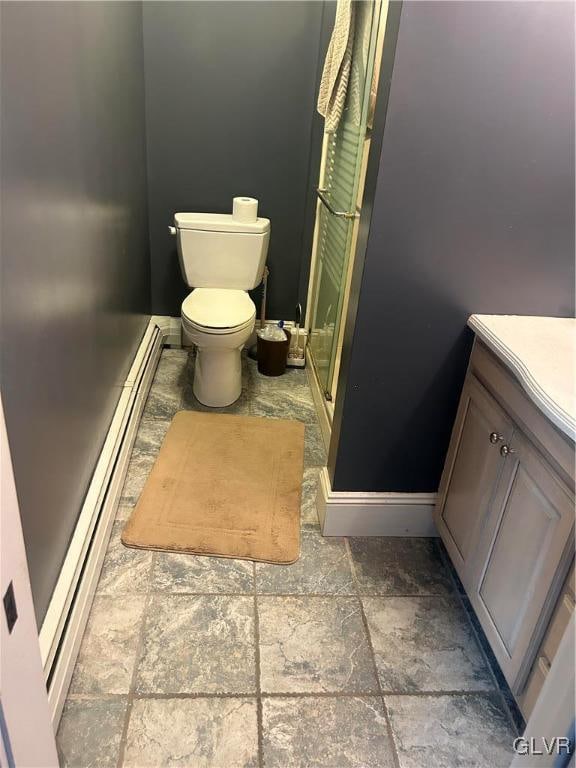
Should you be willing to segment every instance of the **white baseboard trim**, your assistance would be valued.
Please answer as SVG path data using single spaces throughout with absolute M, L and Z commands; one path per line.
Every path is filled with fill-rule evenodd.
M 161 330 L 163 334 L 165 346 L 173 346 L 180 347 L 182 344 L 182 329 L 180 317 L 160 316 L 152 316 L 150 321 L 157 325 Z M 245 345 L 248 348 L 256 344 L 256 332 L 260 325 L 259 319 L 257 317 L 253 332 Z M 307 330 L 300 327 L 300 345 L 306 349 L 307 341 Z M 285 321 L 284 326 L 290 331 L 295 332 L 295 321 Z M 266 320 L 266 326 L 277 326 L 279 321 L 275 320 Z
M 156 325 L 162 333 L 163 337 L 163 344 L 166 346 L 181 346 L 182 336 L 181 332 L 182 330 L 181 320 L 180 316 L 176 317 L 153 315 L 150 320 L 150 323 Z
M 387 536 L 410 537 L 437 537 L 438 533 L 433 521 L 433 512 L 436 499 L 436 493 L 388 493 L 340 492 L 332 490 L 327 468 L 323 467 L 320 473 L 316 503 L 321 529 L 324 536 Z
M 179 344 L 179 317 L 177 330 L 173 318 L 156 316 L 151 318 L 122 389 L 118 403 L 54 591 L 39 634 L 42 661 L 48 688 L 48 697 L 54 728 L 58 725 L 94 596 L 117 508 L 139 422 L 163 346 L 168 343 Z

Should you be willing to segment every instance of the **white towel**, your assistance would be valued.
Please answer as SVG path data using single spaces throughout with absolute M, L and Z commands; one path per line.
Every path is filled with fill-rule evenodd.
M 318 96 L 317 109 L 320 114 L 325 117 L 325 129 L 329 132 L 335 131 L 337 127 L 345 105 L 352 58 L 352 53 L 354 38 L 354 6 L 351 0 L 338 0 L 334 28 L 327 52 Z

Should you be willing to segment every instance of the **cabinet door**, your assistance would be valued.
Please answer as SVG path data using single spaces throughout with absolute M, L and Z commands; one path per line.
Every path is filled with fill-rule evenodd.
M 435 522 L 463 584 L 468 588 L 471 584 L 470 563 L 482 528 L 488 514 L 488 507 L 504 462 L 499 451 L 501 445 L 510 441 L 513 431 L 513 423 L 474 375 L 468 374 L 463 390 L 440 486 L 438 501 L 435 511 Z
M 546 460 L 520 431 L 516 431 L 510 444 L 499 447 L 506 464 L 495 492 L 489 515 L 480 537 L 472 568 L 472 577 L 475 587 L 469 591 L 469 596 L 501 667 L 513 691 L 517 692 L 532 655 L 539 619 L 545 615 L 561 584 L 555 584 L 573 550 L 574 497 Z

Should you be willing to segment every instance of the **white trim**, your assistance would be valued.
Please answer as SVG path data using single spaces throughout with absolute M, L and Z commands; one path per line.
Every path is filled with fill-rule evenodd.
M 4 595 L 11 584 L 16 604 L 17 617 L 10 631 L 5 616 L 0 619 L 0 645 L 1 653 L 0 676 L 0 760 L 2 766 L 41 766 L 45 768 L 58 768 L 58 758 L 46 692 L 46 686 L 41 662 L 37 631 L 18 501 L 2 404 L 0 399 L 0 594 Z
M 182 336 L 181 329 L 182 331 L 181 317 L 159 316 L 155 315 L 150 318 L 150 324 L 153 324 L 159 328 L 163 337 L 163 344 L 166 346 L 181 346 Z
M 340 492 L 332 490 L 327 468 L 323 467 L 320 473 L 316 502 L 318 515 L 322 532 L 324 536 L 387 536 L 410 537 L 434 537 L 438 535 L 432 516 L 436 500 L 436 493 L 350 492 Z
M 111 531 L 139 421 L 164 343 L 169 339 L 175 338 L 173 318 L 152 317 L 145 332 L 125 382 L 99 459 L 39 635 L 41 654 L 45 677 L 49 681 L 48 696 L 54 727 L 57 727 L 88 617 Z

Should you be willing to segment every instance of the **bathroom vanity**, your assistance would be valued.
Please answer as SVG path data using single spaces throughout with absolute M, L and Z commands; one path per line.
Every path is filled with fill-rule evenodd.
M 508 683 L 526 719 L 530 715 L 574 608 L 574 473 L 576 414 L 574 391 L 576 324 L 575 319 L 474 315 L 468 321 L 476 336 L 442 477 L 435 514 L 436 525 Z

